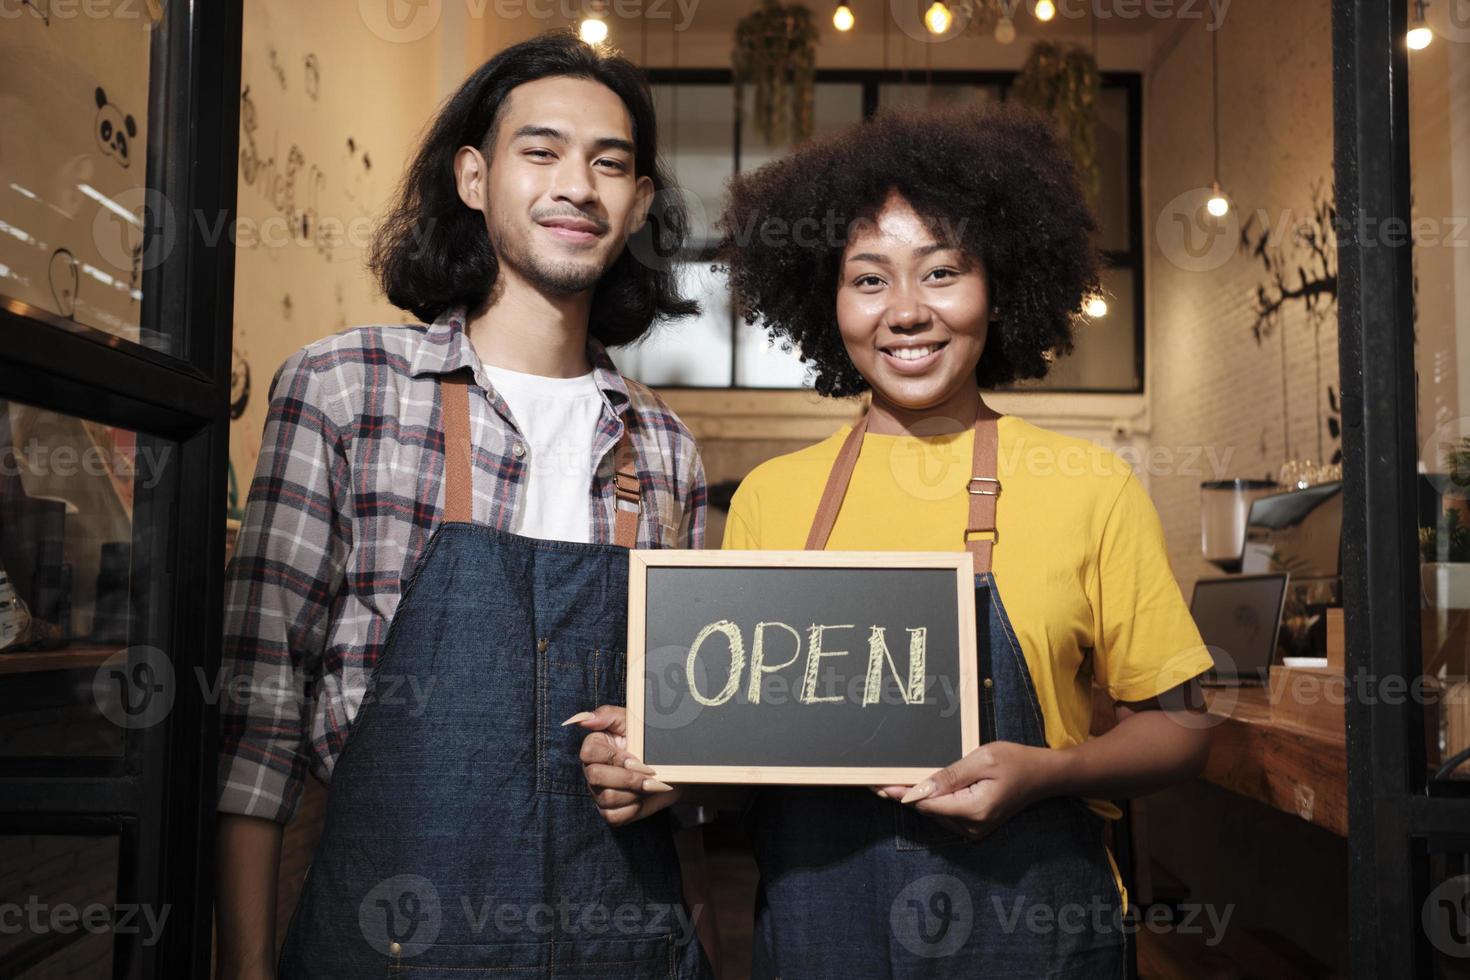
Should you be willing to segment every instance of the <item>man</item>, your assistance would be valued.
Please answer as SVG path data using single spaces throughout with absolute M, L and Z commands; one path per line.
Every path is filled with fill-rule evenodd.
M 228 584 L 225 689 L 250 692 L 224 706 L 219 808 L 219 940 L 221 977 L 271 977 L 281 825 L 292 815 L 308 770 L 329 784 L 326 822 L 279 963 L 280 976 L 462 975 L 471 970 L 526 976 L 704 977 L 710 974 L 682 897 L 670 826 L 607 828 L 581 781 L 578 729 L 562 722 L 623 692 L 627 547 L 701 547 L 706 486 L 690 433 L 650 391 L 621 378 L 603 348 L 637 339 L 656 321 L 696 313 L 667 270 L 635 258 L 679 247 L 687 224 L 677 207 L 661 209 L 659 227 L 646 220 L 654 198 L 671 184 L 657 164 L 652 100 L 632 65 L 564 35 L 548 35 L 507 49 L 477 70 L 445 105 L 422 143 L 372 251 L 372 266 L 390 301 L 433 325 L 360 327 L 311 344 L 288 359 L 274 380 L 263 446 Z

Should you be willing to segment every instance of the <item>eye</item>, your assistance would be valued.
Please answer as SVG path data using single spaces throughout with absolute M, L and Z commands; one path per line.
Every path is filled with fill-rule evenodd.
M 538 148 L 525 151 L 525 155 L 532 157 L 538 160 L 549 160 L 554 159 L 554 154 L 548 150 Z
M 875 274 L 870 273 L 861 275 L 854 280 L 853 285 L 862 288 L 875 288 L 883 284 L 883 280 Z
M 929 278 L 937 278 L 944 279 L 957 277 L 960 273 L 954 269 L 946 267 L 942 267 L 932 270 L 929 274 Z
M 610 158 L 602 158 L 597 161 L 597 165 L 603 165 L 610 169 L 616 173 L 622 173 L 627 172 L 627 166 L 621 161 Z

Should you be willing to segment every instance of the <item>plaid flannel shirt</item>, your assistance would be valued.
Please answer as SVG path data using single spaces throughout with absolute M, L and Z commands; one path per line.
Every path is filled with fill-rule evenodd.
M 470 414 L 474 467 L 474 521 L 509 531 L 524 501 L 529 449 L 466 336 L 464 310 L 450 310 L 432 325 L 359 326 L 314 342 L 288 358 L 273 379 L 260 456 L 227 577 L 218 809 L 286 822 L 294 812 L 308 771 L 328 782 L 385 642 L 406 578 L 442 517 L 444 452 L 438 393 L 439 376 L 467 367 L 474 373 Z M 592 340 L 587 351 L 604 405 L 593 443 L 595 474 L 588 494 L 593 542 L 611 542 L 614 510 L 614 447 L 626 424 L 631 427 L 642 491 L 638 547 L 702 548 L 707 501 L 703 468 L 694 440 L 679 418 L 651 391 L 625 382 L 601 345 Z

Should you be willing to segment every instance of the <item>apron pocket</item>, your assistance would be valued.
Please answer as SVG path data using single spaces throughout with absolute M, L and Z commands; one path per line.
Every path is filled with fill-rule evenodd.
M 580 748 L 587 731 L 579 726 L 562 727 L 562 722 L 576 713 L 591 710 L 607 702 L 605 677 L 612 655 L 605 651 L 566 649 L 552 639 L 541 649 L 538 643 L 536 692 L 537 714 L 537 792 L 591 797 L 581 768 Z
M 503 943 L 497 944 L 431 945 L 407 949 L 400 955 L 389 955 L 388 977 L 406 980 L 466 980 L 475 976 L 501 977 L 513 980 L 550 977 L 553 954 L 553 943 Z
M 675 952 L 671 936 L 658 936 L 638 939 L 607 939 L 597 938 L 539 943 L 432 945 L 404 951 L 402 955 L 389 957 L 387 977 L 397 980 L 469 980 L 476 977 L 520 980 L 670 980 L 677 976 Z
M 975 839 L 954 830 L 924 814 L 900 804 L 895 806 L 895 840 L 897 851 L 928 850 L 939 848 L 973 844 Z
M 677 976 L 675 949 L 671 937 L 662 936 L 639 939 L 590 939 L 556 943 L 551 976 L 556 980 L 653 980 L 657 978 L 673 978 Z

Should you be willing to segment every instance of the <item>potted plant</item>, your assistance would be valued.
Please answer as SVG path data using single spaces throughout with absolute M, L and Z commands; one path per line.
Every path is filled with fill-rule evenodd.
M 1039 42 L 1032 47 L 1026 62 L 1014 83 L 1013 94 L 1024 104 L 1050 117 L 1057 126 L 1069 147 L 1089 196 L 1095 200 L 1099 191 L 1100 177 L 1096 132 L 1101 84 L 1099 69 L 1092 53 L 1080 47 L 1067 48 L 1047 42 Z
M 1447 445 L 1442 457 L 1447 470 L 1446 479 L 1442 497 L 1443 509 L 1447 511 L 1453 510 L 1458 512 L 1462 524 L 1470 524 L 1470 436 L 1462 437 L 1458 443 Z
M 1448 507 L 1441 515 L 1438 526 L 1422 526 L 1419 531 L 1420 550 L 1423 561 L 1421 568 L 1421 583 L 1426 603 L 1432 608 L 1447 609 L 1470 609 L 1470 526 L 1462 519 L 1460 510 Z
M 773 147 L 798 142 L 810 136 L 813 129 L 815 64 L 818 33 L 809 9 L 799 4 L 784 5 L 775 0 L 761 0 L 760 6 L 740 21 L 736 28 L 732 56 L 736 120 L 738 127 L 743 114 L 743 91 L 746 84 L 755 85 L 754 126 Z

